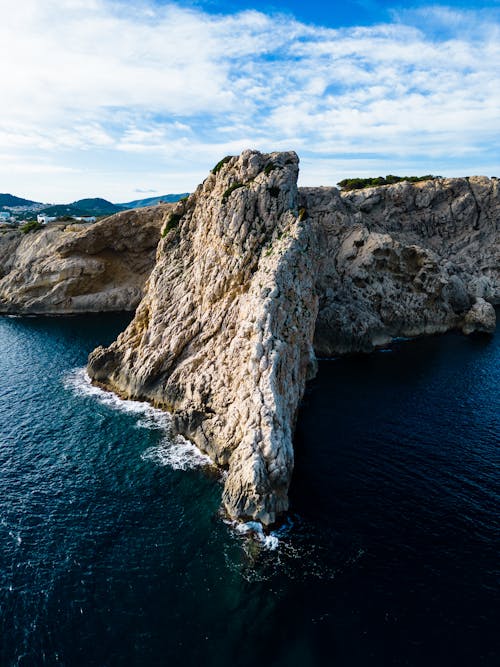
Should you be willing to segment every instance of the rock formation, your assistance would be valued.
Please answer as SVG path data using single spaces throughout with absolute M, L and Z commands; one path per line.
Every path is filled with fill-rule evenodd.
M 465 332 L 493 330 L 495 323 L 493 304 L 500 301 L 498 224 L 500 217 L 500 192 L 495 178 L 439 179 L 413 184 L 405 183 L 340 194 L 336 188 L 297 188 L 298 158 L 294 153 L 263 154 L 246 150 L 241 156 L 223 159 L 186 202 L 179 202 L 164 225 L 155 267 L 133 321 L 109 348 L 99 348 L 90 355 L 88 370 L 94 381 L 129 398 L 147 400 L 172 412 L 176 427 L 228 471 L 222 500 L 229 515 L 238 519 L 253 518 L 270 525 L 288 506 L 287 494 L 293 467 L 292 437 L 295 418 L 306 380 L 315 373 L 315 356 L 371 350 L 397 336 L 413 336 L 460 328 Z
M 91 312 L 134 310 L 142 297 L 145 283 L 153 267 L 162 223 L 173 206 L 167 205 L 118 213 L 91 226 L 85 225 L 52 224 L 39 231 L 23 234 L 19 231 L 8 231 L 0 235 L 0 313 L 10 313 L 58 315 Z
M 212 173 L 190 198 L 176 207 L 158 248 L 157 263 L 149 281 L 149 288 L 130 326 L 108 350 L 98 348 L 91 356 L 88 370 L 93 379 L 128 397 L 146 399 L 174 413 L 176 426 L 219 464 L 229 468 L 223 499 L 230 515 L 254 517 L 270 524 L 278 513 L 287 509 L 287 492 L 293 465 L 292 437 L 294 417 L 307 377 L 314 367 L 312 341 L 317 310 L 314 281 L 317 252 L 312 227 L 298 213 L 298 159 L 293 152 L 268 156 L 248 152 L 223 164 L 216 175 Z
M 495 313 L 490 303 L 500 303 L 500 250 L 499 243 L 500 191 L 497 179 L 476 178 L 438 179 L 412 184 L 405 182 L 394 185 L 343 193 L 333 188 L 305 188 L 301 190 L 302 200 L 317 231 L 322 249 L 317 284 L 320 301 L 314 344 L 317 355 L 326 356 L 349 352 L 369 351 L 397 336 L 415 336 L 442 332 L 458 327 L 468 334 L 473 330 L 493 331 L 495 324 Z

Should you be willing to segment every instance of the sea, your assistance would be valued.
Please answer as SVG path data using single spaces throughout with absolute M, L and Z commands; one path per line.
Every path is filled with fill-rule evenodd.
M 457 333 L 415 340 L 400 340 L 372 354 L 320 361 L 318 376 L 309 384 L 298 416 L 295 441 L 296 458 L 289 515 L 268 535 L 252 527 L 228 524 L 220 509 L 223 478 L 205 455 L 171 431 L 169 416 L 141 403 L 125 401 L 91 386 L 85 373 L 86 356 L 95 346 L 109 344 L 128 323 L 130 315 L 102 315 L 62 318 L 0 318 L 0 666 L 168 667 L 499 667 L 500 658 L 500 335 L 465 337 Z

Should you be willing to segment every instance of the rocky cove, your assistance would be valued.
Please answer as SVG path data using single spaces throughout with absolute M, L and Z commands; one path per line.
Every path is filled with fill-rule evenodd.
M 482 177 L 439 179 L 342 192 L 330 187 L 298 188 L 298 158 L 294 152 L 265 154 L 247 150 L 239 156 L 223 159 L 189 198 L 170 209 L 145 211 L 140 217 L 111 218 L 79 233 L 47 230 L 25 238 L 1 238 L 0 310 L 7 313 L 61 314 L 137 308 L 133 321 L 109 348 L 98 347 L 89 357 L 88 372 L 94 382 L 128 398 L 145 400 L 172 413 L 176 429 L 227 470 L 223 499 L 226 512 L 235 519 L 255 519 L 270 525 L 288 508 L 288 493 L 294 461 L 293 436 L 297 410 L 307 382 L 316 372 L 316 357 L 370 351 L 398 336 L 411 337 L 460 329 L 465 333 L 494 331 L 496 305 L 500 300 L 498 227 L 500 216 L 498 180 Z

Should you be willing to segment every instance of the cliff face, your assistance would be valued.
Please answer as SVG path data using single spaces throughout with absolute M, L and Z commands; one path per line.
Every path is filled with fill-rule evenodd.
M 314 268 L 317 251 L 312 227 L 298 215 L 297 158 L 293 153 L 265 155 L 247 152 L 223 165 L 217 175 L 211 174 L 186 203 L 177 205 L 171 225 L 181 215 L 178 226 L 169 231 L 158 247 L 157 263 L 149 281 L 149 289 L 130 326 L 109 349 L 98 348 L 90 357 L 89 372 L 92 378 L 128 397 L 146 399 L 173 412 L 178 429 L 211 455 L 218 464 L 229 467 L 223 500 L 231 516 L 252 516 L 269 524 L 278 513 L 287 509 L 287 492 L 293 465 L 292 432 L 296 412 L 307 377 L 313 367 L 312 339 L 317 310 L 317 299 L 314 287 Z
M 494 309 L 486 302 L 500 303 L 500 248 L 499 244 L 500 190 L 498 180 L 476 177 L 468 179 L 442 179 L 412 184 L 406 183 L 339 194 L 335 188 L 307 188 L 301 190 L 302 201 L 316 227 L 322 249 L 317 284 L 320 302 L 314 342 L 317 355 L 326 356 L 348 352 L 369 351 L 397 336 L 413 336 L 442 332 L 459 327 L 467 333 L 477 329 L 492 331 L 495 325 Z
M 146 293 L 131 324 L 108 349 L 99 348 L 90 355 L 88 370 L 94 381 L 130 398 L 145 399 L 172 412 L 177 428 L 227 470 L 223 499 L 226 510 L 234 518 L 253 518 L 269 524 L 288 506 L 287 493 L 293 466 L 292 436 L 297 409 L 307 380 L 315 371 L 313 345 L 318 355 L 370 350 L 396 336 L 420 335 L 459 327 L 468 333 L 475 330 L 492 331 L 496 317 L 491 303 L 499 300 L 498 226 L 500 203 L 497 181 L 480 178 L 437 180 L 412 185 L 405 183 L 341 195 L 335 188 L 297 188 L 298 159 L 294 153 L 263 154 L 249 151 L 220 163 L 187 202 L 178 204 L 166 224 Z
M 116 214 L 91 226 L 67 225 L 53 225 L 37 232 L 24 235 L 18 231 L 4 233 L 0 238 L 0 313 L 43 314 L 68 314 L 90 312 L 133 310 L 142 298 L 145 283 L 153 267 L 162 223 L 172 206 L 167 205 Z

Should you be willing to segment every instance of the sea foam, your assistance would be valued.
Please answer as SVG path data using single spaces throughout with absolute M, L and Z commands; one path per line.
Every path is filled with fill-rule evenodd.
M 237 535 L 251 538 L 256 542 L 266 549 L 273 551 L 277 549 L 280 543 L 277 532 L 273 532 L 266 534 L 261 523 L 256 521 L 250 521 L 242 523 L 236 521 L 226 520 L 225 523 L 231 527 Z
M 78 395 L 85 397 L 91 397 L 111 409 L 131 414 L 137 415 L 136 428 L 157 429 L 162 431 L 164 436 L 159 444 L 144 451 L 140 458 L 146 461 L 150 461 L 158 465 L 170 467 L 177 470 L 183 470 L 214 465 L 211 459 L 193 444 L 181 436 L 174 433 L 172 427 L 172 418 L 169 413 L 158 409 L 145 402 L 122 399 L 113 393 L 94 386 L 84 367 L 75 369 L 64 378 L 64 386 Z
M 72 370 L 64 379 L 64 386 L 77 395 L 84 397 L 90 397 L 111 409 L 137 416 L 136 428 L 157 429 L 163 431 L 163 437 L 159 444 L 145 450 L 141 455 L 141 459 L 162 466 L 167 466 L 176 470 L 185 470 L 215 465 L 212 460 L 192 443 L 173 432 L 171 415 L 167 412 L 158 409 L 145 402 L 122 399 L 112 392 L 104 390 L 93 385 L 85 367 Z M 266 534 L 261 523 L 249 521 L 245 523 L 225 521 L 238 536 L 252 539 L 265 549 L 273 551 L 278 548 L 280 541 L 276 533 Z M 221 477 L 221 482 L 224 478 L 225 473 Z

